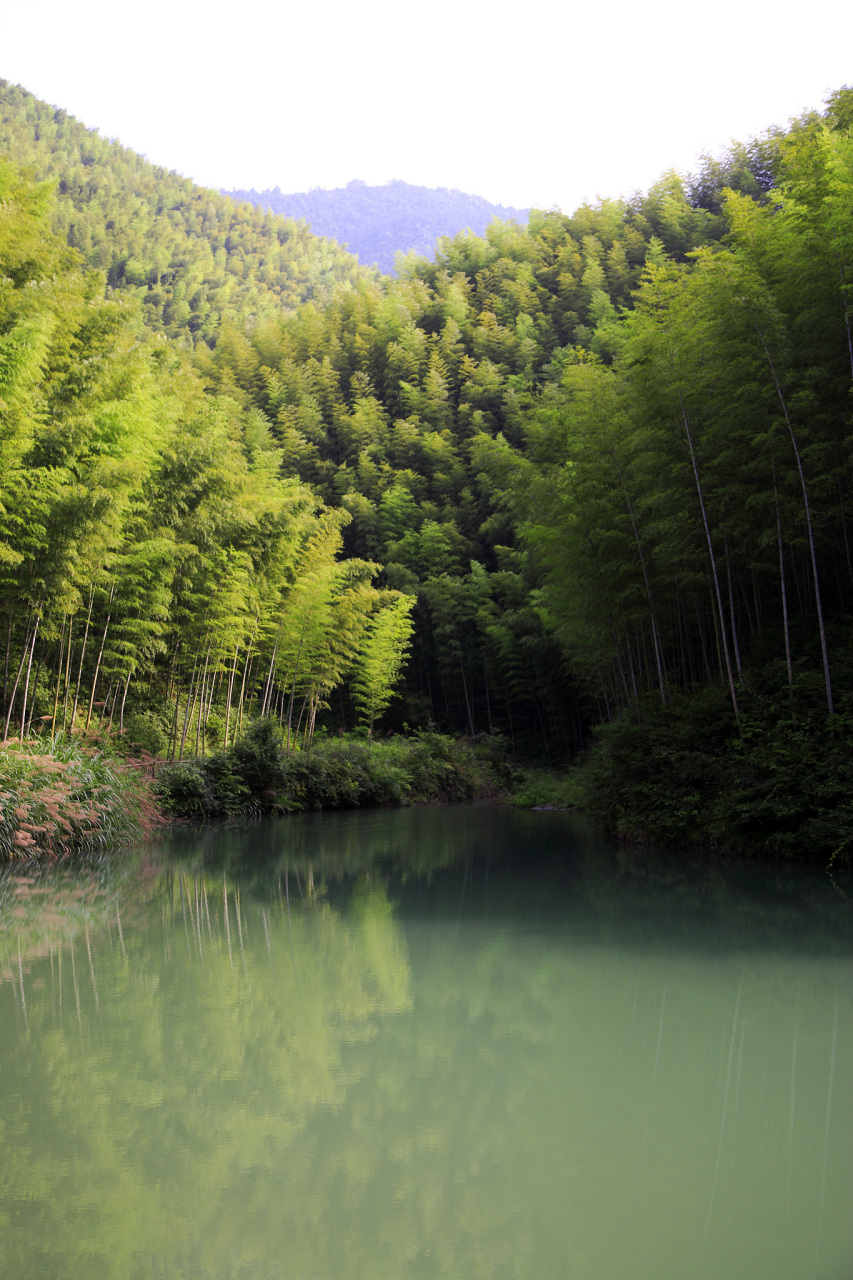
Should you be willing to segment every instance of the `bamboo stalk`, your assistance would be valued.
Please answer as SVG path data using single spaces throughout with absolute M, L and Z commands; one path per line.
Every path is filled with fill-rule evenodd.
M 62 676 L 62 670 L 66 629 L 67 615 L 63 614 L 63 621 L 55 693 L 54 703 L 51 724 L 51 738 L 55 733 L 56 721 L 58 712 L 59 692 Z

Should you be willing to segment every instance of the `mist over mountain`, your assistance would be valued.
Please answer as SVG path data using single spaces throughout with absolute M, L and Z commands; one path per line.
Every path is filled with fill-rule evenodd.
M 344 187 L 330 190 L 319 189 L 298 193 L 284 193 L 278 188 L 263 190 L 222 190 L 221 194 L 262 207 L 292 219 L 304 219 L 316 235 L 327 236 L 346 246 L 365 265 L 376 264 L 384 274 L 393 274 L 396 253 L 401 252 L 432 258 L 439 237 L 453 236 L 467 228 L 481 236 L 493 219 L 526 223 L 529 211 L 495 204 L 481 197 L 445 188 L 434 189 L 396 180 L 377 187 L 354 179 Z

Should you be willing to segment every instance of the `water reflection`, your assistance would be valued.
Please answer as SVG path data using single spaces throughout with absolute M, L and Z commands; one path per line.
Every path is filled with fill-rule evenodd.
M 853 1111 L 850 903 L 819 878 L 638 859 L 604 847 L 562 816 L 471 809 L 312 816 L 224 831 L 181 832 L 153 856 L 64 879 L 13 878 L 0 887 L 0 1121 L 5 1159 L 0 1170 L 0 1273 L 12 1276 L 381 1278 L 385 1277 L 710 1278 L 843 1280 L 852 1270 L 849 1158 Z

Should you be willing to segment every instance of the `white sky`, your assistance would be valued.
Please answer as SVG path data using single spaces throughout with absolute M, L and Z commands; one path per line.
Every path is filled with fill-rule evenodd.
M 812 4 L 723 0 L 711 5 L 663 0 L 536 4 L 451 0 L 409 6 L 384 0 L 364 0 L 361 6 L 336 0 L 258 0 L 243 5 L 207 0 L 0 0 L 0 74 L 158 163 L 212 187 L 281 187 L 284 192 L 343 185 L 354 177 L 374 184 L 397 178 L 430 186 L 455 187 L 507 205 L 574 208 L 583 201 L 646 189 L 668 168 L 691 171 L 702 152 L 716 152 L 823 103 L 828 92 L 853 81 L 853 6 L 843 0 L 812 0 Z

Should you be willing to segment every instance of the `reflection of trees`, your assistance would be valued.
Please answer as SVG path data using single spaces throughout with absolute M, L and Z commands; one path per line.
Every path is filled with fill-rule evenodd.
M 225 883 L 174 877 L 156 933 L 110 934 L 95 948 L 92 969 L 78 945 L 73 975 L 67 959 L 27 992 L 27 1022 L 4 1050 L 3 1077 L 29 1075 L 28 1094 L 4 1110 L 4 1147 L 17 1155 L 0 1173 L 0 1203 L 8 1208 L 0 1251 L 4 1274 L 34 1275 L 32 1257 L 44 1248 L 44 1276 L 62 1273 L 123 1277 L 148 1274 L 145 1257 L 179 1258 L 185 1246 L 208 1255 L 209 1275 L 238 1274 L 224 1265 L 218 1241 L 245 1234 L 262 1232 L 259 1256 L 267 1256 L 265 1214 L 284 1212 L 268 1182 L 288 1172 L 287 1150 L 317 1111 L 335 1111 L 364 1066 L 354 1049 L 375 1033 L 378 1018 L 410 1007 L 406 953 L 383 892 L 362 886 L 346 918 L 323 902 L 247 904 Z M 10 1218 L 12 1205 L 25 1207 Z
M 19 986 L 32 961 L 48 956 L 59 964 L 59 951 L 73 944 L 75 939 L 96 935 L 106 928 L 132 924 L 151 895 L 157 891 L 161 866 L 143 853 L 123 853 L 117 858 L 100 857 L 53 865 L 34 865 L 23 871 L 13 865 L 0 868 L 0 984 L 10 982 Z
M 16 1016 L 18 1034 L 0 1043 L 0 1082 L 29 1074 L 28 1093 L 2 1108 L 4 1148 L 17 1154 L 0 1176 L 0 1272 L 36 1279 L 59 1276 L 359 1280 L 374 1276 L 534 1280 L 554 1276 L 682 1278 L 686 1259 L 695 1264 L 710 1217 L 705 1274 L 744 1278 L 744 1260 L 771 1259 L 776 1271 L 753 1267 L 749 1280 L 811 1274 L 824 1158 L 823 1258 L 829 1266 L 843 1236 L 846 1145 L 853 1095 L 847 945 L 827 964 L 792 899 L 755 894 L 718 866 L 696 869 L 555 841 L 551 865 L 534 859 L 536 839 L 561 831 L 559 818 L 488 816 L 465 811 L 430 811 L 413 824 L 389 815 L 287 821 L 210 835 L 205 848 L 176 857 L 149 909 L 148 931 L 113 931 L 67 955 L 62 968 L 32 967 L 26 1025 L 9 987 L 0 990 L 5 1025 Z M 825 925 L 839 896 L 806 876 L 798 901 Z M 430 886 L 393 868 L 393 853 L 405 851 L 429 871 Z M 529 861 L 505 861 L 519 832 L 528 832 Z M 384 889 L 385 880 L 404 905 L 406 940 Z M 705 919 L 691 948 L 671 945 Z M 793 936 L 801 949 L 784 960 L 775 951 Z M 832 1107 L 827 1111 L 828 1067 L 836 1052 Z M 796 1037 L 796 1096 L 791 1125 L 792 1052 Z M 741 1258 L 730 1241 L 749 1242 Z

